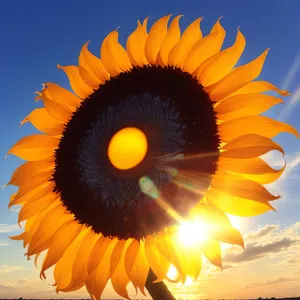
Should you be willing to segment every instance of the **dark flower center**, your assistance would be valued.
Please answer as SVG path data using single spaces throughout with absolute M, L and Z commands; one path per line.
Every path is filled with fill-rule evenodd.
M 166 206 L 181 216 L 186 216 L 191 208 L 197 204 L 206 191 L 216 170 L 219 153 L 219 139 L 212 101 L 197 80 L 188 73 L 172 67 L 145 66 L 134 68 L 128 72 L 122 73 L 106 82 L 85 99 L 67 124 L 55 155 L 56 165 L 53 177 L 55 184 L 55 192 L 60 193 L 63 204 L 72 213 L 79 222 L 92 227 L 96 233 L 101 233 L 105 236 L 115 236 L 126 239 L 130 237 L 139 239 L 159 231 L 165 227 L 174 224 L 178 221 L 169 212 Z M 111 162 L 108 155 L 108 148 L 113 136 L 124 128 L 135 128 L 144 133 L 147 139 L 147 153 L 141 162 L 132 168 L 122 169 L 117 168 Z M 145 182 L 152 187 L 151 191 L 143 186 Z M 161 205 L 162 200 L 165 205 Z

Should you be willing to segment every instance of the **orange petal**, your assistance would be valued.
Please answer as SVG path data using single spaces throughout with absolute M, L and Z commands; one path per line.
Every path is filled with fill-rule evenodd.
M 220 267 L 222 270 L 222 260 L 221 249 L 220 244 L 216 241 L 208 240 L 201 244 L 201 250 L 206 257 L 207 257 L 210 262 L 216 266 Z
M 63 70 L 66 74 L 68 77 L 71 87 L 78 97 L 84 99 L 86 98 L 93 93 L 93 89 L 84 82 L 80 75 L 78 67 L 70 65 L 71 66 L 63 66 L 57 65 L 58 68 Z
M 171 50 L 169 54 L 169 58 L 168 59 L 169 65 L 176 66 L 181 66 L 181 64 L 184 60 L 191 48 L 202 38 L 202 33 L 200 29 L 200 23 L 202 19 L 203 18 L 198 18 L 185 29 L 187 30 L 184 31 L 180 40 Z
M 19 186 L 26 180 L 27 180 L 38 173 L 41 172 L 52 169 L 54 169 L 54 162 L 51 158 L 51 160 L 35 161 L 27 162 L 19 166 L 14 172 L 8 184 Z
M 51 117 L 45 108 L 38 108 L 34 110 L 28 115 L 28 116 L 24 118 L 20 125 L 22 125 L 27 122 L 31 122 L 38 130 L 47 134 L 55 136 L 56 135 L 60 135 L 64 129 L 64 123 L 58 120 Z
M 279 98 L 267 95 L 261 94 L 247 94 L 243 95 L 238 95 L 229 97 L 223 101 L 215 107 L 215 111 L 216 111 L 219 119 L 224 120 L 228 120 L 246 116 L 257 115 L 262 113 L 266 111 L 275 105 L 283 103 L 283 100 Z
M 147 65 L 148 63 L 145 53 L 145 47 L 147 35 L 145 28 L 143 27 L 139 21 L 138 20 L 138 25 L 135 31 L 133 31 L 127 40 L 126 47 L 128 55 L 133 66 L 140 66 Z
M 206 60 L 198 69 L 197 77 L 203 86 L 207 86 L 213 84 L 221 79 L 230 72 L 238 61 L 240 57 L 244 50 L 246 42 L 244 37 L 242 33 L 238 30 L 236 40 L 233 46 L 226 49 Z
M 220 173 L 215 175 L 212 181 L 212 189 L 216 190 L 220 190 L 228 194 L 233 195 L 237 197 L 253 200 L 259 201 L 265 203 L 271 200 L 279 199 L 279 196 L 272 195 L 267 189 L 258 183 L 238 175 L 224 172 L 225 173 Z
M 161 48 L 158 54 L 157 59 L 157 63 L 161 65 L 162 66 L 167 66 L 168 64 L 168 60 L 169 54 L 172 48 L 179 42 L 180 38 L 180 31 L 179 20 L 182 16 L 183 15 L 178 15 L 180 16 L 177 16 L 173 19 L 165 37 L 162 43 Z
M 125 240 L 119 240 L 114 249 L 111 256 L 111 262 L 110 260 L 111 266 L 111 274 L 113 274 L 117 266 L 118 265 L 121 258 L 122 257 L 126 242 Z
M 54 155 L 54 151 L 58 146 L 60 140 L 50 136 L 46 135 L 41 135 L 35 134 L 37 135 L 33 135 L 24 137 L 17 142 L 6 154 L 13 154 L 25 160 L 32 161 L 47 159 Z
M 101 47 L 101 58 L 104 65 L 107 71 L 111 76 L 115 76 L 122 72 L 129 71 L 132 67 L 132 65 L 125 49 L 119 44 L 118 39 L 118 31 L 113 31 L 107 35 L 107 36 L 104 40 Z
M 273 141 L 269 138 L 255 134 L 246 134 L 237 137 L 226 144 L 221 148 L 226 151 L 221 152 L 221 157 L 238 158 L 252 158 L 257 157 L 266 153 L 273 150 L 276 150 L 284 154 L 284 151 L 281 146 Z
M 249 134 L 261 135 L 265 137 L 272 138 L 282 132 L 287 132 L 292 134 L 298 137 L 298 133 L 297 130 L 288 124 L 278 121 L 272 119 L 264 116 L 251 116 L 247 117 L 242 117 L 237 119 L 226 121 L 220 124 L 218 129 L 220 136 L 223 141 L 229 141 L 242 135 Z
M 100 85 L 99 84 L 103 83 L 107 80 L 109 80 L 109 75 L 106 70 L 101 60 L 90 52 L 88 48 L 89 41 L 82 46 L 81 52 L 79 56 L 79 70 L 80 72 L 80 67 L 84 68 L 89 74 L 92 79 L 92 87 L 96 88 Z M 82 75 L 83 79 L 85 78 Z
M 169 15 L 162 18 L 155 22 L 151 28 L 145 44 L 145 51 L 146 57 L 149 63 L 151 64 L 155 64 L 157 56 L 159 52 L 165 37 L 167 33 L 167 25 L 171 15 Z
M 97 268 L 93 270 L 94 271 L 90 274 L 89 274 L 85 282 L 87 290 L 93 299 L 95 299 L 100 300 L 104 289 L 110 277 L 110 260 L 112 252 L 118 240 L 117 238 L 113 239 L 107 239 L 109 240 L 109 244 L 105 252 L 101 258 L 101 261 Z
M 55 235 L 53 237 L 53 241 L 49 249 L 42 266 L 40 274 L 41 277 L 45 278 L 45 271 L 52 266 L 57 263 L 57 262 L 63 255 L 66 250 L 70 245 L 82 229 L 82 225 L 78 224 L 78 222 L 74 220 L 70 220 L 61 227 L 59 231 L 57 231 Z
M 270 210 L 275 210 L 268 202 L 264 203 L 243 198 L 242 198 L 227 194 L 224 192 L 218 191 L 211 189 L 207 195 L 207 200 L 209 203 L 214 205 L 223 211 L 230 214 L 237 216 L 246 216 L 244 217 L 252 216 L 256 216 L 266 212 Z
M 225 77 L 219 81 L 209 86 L 205 87 L 205 90 L 210 96 L 213 101 L 219 101 L 223 99 L 244 86 L 254 79 L 259 76 L 263 66 L 266 57 L 269 50 L 265 50 L 260 56 L 249 63 L 245 65 L 239 67 L 235 69 L 231 72 Z
M 139 251 L 140 245 L 140 241 L 133 239 L 128 247 L 126 251 L 125 258 L 125 268 L 128 275 L 129 275 L 132 268 L 136 259 L 136 257 Z
M 255 93 L 261 93 L 269 91 L 275 91 L 279 94 L 283 96 L 287 96 L 292 95 L 287 91 L 278 89 L 277 87 L 270 83 L 266 81 L 253 81 L 251 82 L 234 92 L 232 95 L 242 94 Z
M 194 72 L 202 64 L 205 60 L 219 52 L 222 46 L 225 36 L 225 31 L 221 25 L 218 20 L 214 28 L 215 28 L 209 35 L 199 40 L 188 53 L 184 61 L 183 66 L 183 70 L 189 72 L 190 74 Z M 198 75 L 198 70 L 197 73 Z

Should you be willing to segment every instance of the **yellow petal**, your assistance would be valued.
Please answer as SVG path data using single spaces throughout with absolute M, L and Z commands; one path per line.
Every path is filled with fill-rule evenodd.
M 89 74 L 92 79 L 92 87 L 96 88 L 100 85 L 99 84 L 103 83 L 107 80 L 109 80 L 109 75 L 106 70 L 101 60 L 90 52 L 88 48 L 89 41 L 82 46 L 81 52 L 79 56 L 79 72 L 81 67 L 85 69 Z M 81 77 L 84 79 L 83 75 Z
M 287 96 L 292 95 L 287 91 L 278 89 L 277 87 L 270 83 L 266 81 L 253 81 L 251 82 L 234 92 L 232 95 L 242 94 L 255 93 L 261 93 L 269 91 L 275 91 L 279 94 L 283 96 Z
M 146 281 L 148 276 L 149 270 L 149 264 L 146 256 L 145 249 L 145 245 L 144 241 L 140 241 L 139 246 L 139 248 L 137 254 L 136 254 L 134 262 L 128 273 L 127 273 L 135 288 L 139 288 L 142 293 L 146 296 L 145 293 L 144 289 Z M 131 260 L 127 254 L 125 259 L 125 263 L 126 263 L 126 259 Z
M 124 249 L 126 242 L 126 240 L 119 240 L 112 253 L 111 258 L 111 274 L 113 274 L 123 254 Z
M 235 43 L 233 46 L 226 49 L 217 54 L 214 55 L 201 64 L 202 65 L 198 68 L 197 77 L 203 86 L 207 86 L 213 84 L 221 79 L 230 72 L 238 61 L 240 57 L 244 50 L 246 42 L 244 37 L 242 33 L 238 29 L 238 31 Z
M 247 94 L 243 95 L 239 95 L 230 97 L 221 102 L 220 104 L 215 107 L 215 110 L 219 119 L 224 120 L 228 120 L 246 116 L 257 115 L 262 113 L 266 111 L 275 105 L 283 103 L 283 100 L 279 98 L 267 95 L 261 94 Z
M 265 59 L 269 50 L 265 50 L 260 56 L 249 63 L 245 65 L 239 67 L 230 72 L 229 74 L 219 81 L 209 86 L 205 87 L 206 92 L 208 93 L 213 101 L 219 101 L 225 98 L 237 90 L 241 88 L 260 75 Z
M 57 65 L 58 68 L 63 70 L 66 74 L 68 77 L 71 87 L 77 96 L 83 99 L 87 98 L 87 97 L 93 93 L 93 89 L 84 82 L 80 75 L 78 67 L 70 65 L 71 66 L 63 66 Z
M 248 134 L 252 134 L 259 135 L 269 138 L 273 138 L 282 132 L 287 132 L 292 134 L 298 137 L 298 133 L 297 130 L 288 124 L 278 121 L 272 119 L 264 116 L 250 116 L 248 117 L 242 117 L 237 119 L 226 121 L 220 124 L 218 129 L 220 137 L 221 137 L 222 141 L 229 141 L 238 137 L 242 135 Z
M 168 61 L 169 65 L 176 66 L 180 66 L 187 54 L 190 50 L 202 37 L 202 33 L 200 29 L 200 23 L 202 19 L 203 18 L 198 18 L 185 29 L 187 30 L 184 31 L 180 40 L 170 51 Z
M 35 134 L 37 135 L 33 135 L 24 137 L 17 142 L 6 154 L 13 154 L 22 159 L 30 161 L 35 161 L 40 160 L 47 159 L 54 155 L 54 151 L 58 146 L 60 140 L 50 136 L 46 135 L 41 135 Z
M 50 116 L 46 109 L 44 108 L 38 108 L 34 110 L 28 115 L 28 116 L 24 118 L 20 125 L 22 125 L 27 122 L 31 122 L 35 128 L 47 134 L 55 136 L 56 135 L 60 135 L 64 129 L 64 123 L 57 120 Z
M 38 198 L 33 201 L 29 201 L 26 203 L 24 205 L 21 209 L 19 213 L 18 220 L 19 223 L 34 216 L 38 214 L 46 208 L 47 206 L 55 201 L 60 202 L 56 200 L 59 198 L 59 195 L 52 192 L 48 194 L 41 198 Z
M 280 177 L 284 170 L 285 166 L 277 170 L 270 167 L 265 161 L 258 157 L 251 158 L 245 159 L 234 159 L 220 156 L 218 164 L 218 168 L 221 170 L 226 170 L 230 172 L 241 174 L 246 178 L 257 182 L 261 184 L 267 184 L 272 182 L 276 180 Z
M 148 261 L 151 268 L 157 277 L 156 283 L 161 281 L 164 280 L 168 272 L 170 266 L 170 262 L 158 251 L 156 241 L 154 237 L 150 235 L 149 234 L 146 238 L 145 245 L 145 251 L 147 258 Z
M 218 20 L 215 26 L 215 30 L 212 30 L 212 33 L 205 37 L 199 40 L 192 48 L 188 53 L 184 61 L 183 66 L 183 70 L 189 72 L 190 74 L 194 72 L 205 60 L 219 52 L 222 46 L 225 36 L 225 31 L 221 25 Z
M 103 236 L 100 236 L 92 250 L 91 253 L 88 263 L 87 268 L 88 268 L 88 272 L 89 274 L 93 272 L 98 266 L 101 262 L 111 242 L 111 239 Z
M 140 241 L 133 239 L 128 247 L 126 251 L 125 258 L 125 268 L 128 275 L 129 275 L 132 268 L 136 259 L 136 257 L 139 251 L 140 245 Z
M 220 190 L 226 193 L 242 198 L 259 201 L 265 203 L 268 201 L 277 199 L 280 197 L 270 194 L 267 189 L 258 183 L 238 175 L 224 172 L 225 173 L 220 173 L 215 175 L 212 181 L 212 189 Z
M 30 256 L 38 253 L 42 251 L 47 249 L 51 244 L 53 242 L 53 238 L 55 234 L 59 229 L 63 229 L 66 223 L 69 224 L 72 219 L 71 214 L 66 214 L 65 208 L 58 202 L 55 207 L 47 213 L 45 215 L 41 220 L 39 225 L 32 238 L 28 248 L 27 255 Z
M 48 97 L 45 95 L 49 93 L 45 90 L 43 90 L 41 99 L 42 99 L 43 102 L 46 110 L 48 112 L 49 116 L 57 120 L 62 123 L 67 123 L 70 119 L 72 117 L 72 113 L 70 109 L 62 103 L 59 103 L 54 101 L 49 97 Z
M 182 16 L 183 15 L 178 15 L 180 16 L 177 16 L 173 19 L 165 37 L 162 43 L 161 48 L 157 57 L 157 63 L 161 65 L 162 66 L 167 66 L 168 64 L 168 60 L 169 54 L 172 48 L 179 42 L 180 38 L 180 31 L 179 20 Z
M 118 258 L 118 263 L 113 272 L 111 276 L 111 282 L 114 289 L 119 295 L 127 299 L 129 299 L 128 293 L 126 287 L 130 281 L 130 280 L 126 272 L 125 265 L 125 256 L 126 250 L 129 244 L 130 244 L 130 240 L 126 240 L 124 247 L 118 247 L 119 248 L 117 252 L 121 251 L 121 255 L 119 259 Z M 111 264 L 113 263 L 112 262 L 114 252 L 111 256 Z M 115 248 L 116 249 L 118 245 L 120 243 L 118 243 Z M 112 271 L 112 266 L 111 269 Z
M 118 31 L 113 31 L 107 35 L 107 36 L 104 40 L 101 47 L 101 58 L 104 65 L 107 71 L 111 76 L 115 76 L 122 72 L 129 71 L 132 67 L 132 65 L 125 49 L 119 44 L 118 39 Z
M 222 270 L 222 260 L 221 249 L 220 245 L 217 241 L 209 240 L 208 240 L 202 243 L 201 246 L 201 250 L 206 257 L 210 262 L 216 266 L 220 267 Z
M 221 157 L 238 158 L 254 158 L 273 150 L 276 150 L 284 154 L 284 151 L 281 146 L 273 141 L 269 138 L 255 134 L 246 134 L 237 137 L 226 144 L 221 148 L 226 151 L 221 152 Z
M 74 220 L 70 220 L 61 227 L 56 233 L 53 237 L 53 241 L 48 251 L 42 266 L 40 274 L 41 277 L 45 278 L 45 271 L 52 266 L 57 263 L 57 262 L 62 256 L 66 250 L 70 245 L 82 229 L 82 225 L 78 224 L 78 222 Z
M 118 240 L 119 239 L 115 238 L 113 239 L 107 239 L 109 240 L 109 244 L 105 252 L 101 258 L 101 261 L 97 268 L 93 270 L 94 271 L 90 274 L 89 274 L 85 282 L 87 290 L 93 299 L 95 299 L 100 300 L 104 289 L 110 277 L 110 258 L 113 250 Z M 100 255 L 100 252 L 99 254 L 96 255 Z
M 54 274 L 56 289 L 57 292 L 62 290 L 68 286 L 71 283 L 73 270 L 73 266 L 80 247 L 86 236 L 89 232 L 87 228 L 81 232 L 79 234 L 74 240 L 71 244 L 66 250 L 63 255 L 60 259 L 55 266 L 54 270 Z
M 256 216 L 266 212 L 273 209 L 272 207 L 268 202 L 264 203 L 242 198 L 227 194 L 223 192 L 214 190 L 210 190 L 210 191 L 207 195 L 207 200 L 209 203 L 214 205 L 225 212 L 237 216 L 246 216 L 244 217 L 252 216 Z
M 148 63 L 145 53 L 145 46 L 146 42 L 147 34 L 145 29 L 139 21 L 138 20 L 138 25 L 135 31 L 133 31 L 127 40 L 126 47 L 129 58 L 133 66 L 140 66 L 147 65 Z
M 92 249 L 95 244 L 97 235 L 91 230 L 90 230 L 85 237 L 81 244 L 77 254 L 74 260 L 73 268 L 72 269 L 72 278 L 70 283 L 67 287 L 60 289 L 65 292 L 69 291 L 73 291 L 77 289 L 82 285 L 84 284 L 85 278 L 86 278 L 88 274 L 87 269 L 87 263 Z
M 38 173 L 41 172 L 49 170 L 54 169 L 54 160 L 53 159 L 49 160 L 37 161 L 27 162 L 19 166 L 14 172 L 8 184 L 19 186 L 26 180 L 27 180 Z
M 155 64 L 157 56 L 159 52 L 165 37 L 167 33 L 167 25 L 171 15 L 169 15 L 162 18 L 155 22 L 151 28 L 148 36 L 146 40 L 145 49 L 146 58 L 150 64 Z
M 44 92 L 48 98 L 49 98 L 55 102 L 67 106 L 73 113 L 80 105 L 82 100 L 75 95 L 71 92 L 53 83 L 47 82 L 45 85 Z

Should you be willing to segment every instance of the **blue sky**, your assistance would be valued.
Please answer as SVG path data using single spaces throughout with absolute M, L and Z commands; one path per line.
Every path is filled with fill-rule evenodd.
M 68 88 L 68 82 L 64 73 L 56 69 L 56 62 L 63 65 L 76 64 L 79 51 L 85 42 L 91 40 L 90 50 L 99 56 L 99 48 L 103 39 L 110 31 L 119 27 L 120 41 L 123 45 L 130 32 L 135 29 L 137 20 L 150 16 L 150 25 L 155 20 L 167 14 L 184 14 L 180 26 L 185 27 L 197 17 L 205 17 L 201 25 L 204 33 L 208 32 L 219 16 L 223 16 L 222 23 L 227 32 L 224 48 L 233 43 L 238 25 L 247 39 L 247 46 L 239 64 L 245 63 L 258 56 L 265 48 L 271 48 L 261 78 L 288 89 L 295 95 L 286 99 L 287 105 L 273 109 L 270 115 L 283 119 L 300 130 L 299 113 L 300 109 L 297 105 L 300 99 L 300 21 L 299 16 L 300 4 L 298 0 L 281 1 L 277 0 L 247 0 L 207 1 L 197 0 L 189 1 L 169 0 L 139 1 L 133 0 L 87 1 L 69 0 L 41 1 L 3 0 L 0 4 L 0 38 L 1 42 L 0 57 L 1 124 L 0 129 L 1 140 L 0 149 L 0 186 L 5 184 L 15 168 L 22 162 L 13 156 L 4 159 L 5 152 L 21 137 L 32 133 L 35 131 L 28 123 L 20 130 L 20 121 L 33 109 L 39 105 L 34 102 L 34 91 L 40 90 L 42 82 L 51 81 Z M 246 234 L 252 231 L 257 233 L 269 224 L 279 226 L 269 233 L 284 237 L 285 232 L 290 233 L 300 219 L 299 184 L 300 174 L 298 165 L 300 161 L 300 143 L 294 137 L 283 134 L 275 139 L 287 149 L 287 158 L 289 163 L 287 175 L 277 184 L 271 187 L 276 193 L 283 194 L 283 198 L 275 206 L 278 210 L 250 220 L 241 221 L 241 230 Z M 9 241 L 8 236 L 15 227 L 18 213 L 7 209 L 9 197 L 14 189 L 10 186 L 0 193 L 0 266 L 0 296 L 7 294 L 18 297 L 19 281 L 27 281 L 39 279 L 32 262 L 25 261 L 20 243 Z M 276 165 L 278 161 L 277 155 L 270 155 L 269 159 Z M 300 286 L 295 279 L 286 282 Z M 10 290 L 1 290 L 1 286 L 10 286 Z M 250 266 L 249 271 L 256 275 L 255 266 L 253 272 Z M 266 263 L 265 271 L 269 269 Z

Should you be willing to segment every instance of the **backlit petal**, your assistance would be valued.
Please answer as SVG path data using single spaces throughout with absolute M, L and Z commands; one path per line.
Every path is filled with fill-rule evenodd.
M 218 267 L 222 268 L 222 260 L 221 249 L 220 244 L 216 241 L 211 240 L 207 240 L 201 244 L 201 250 L 206 257 L 210 262 Z

